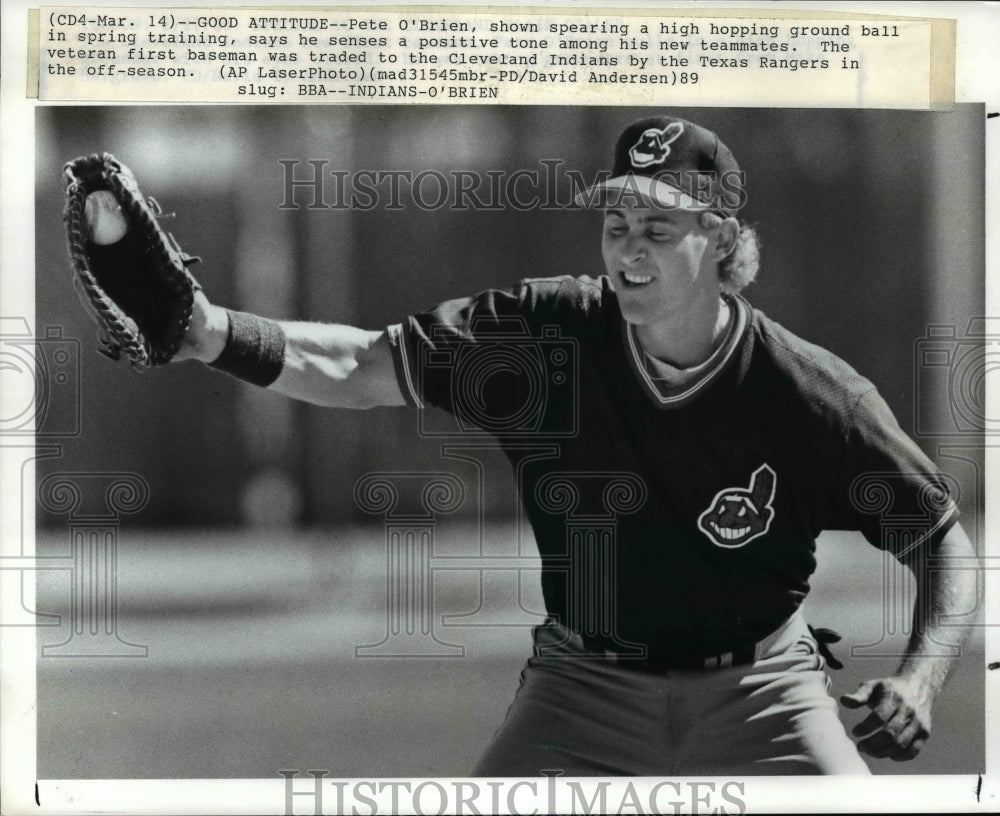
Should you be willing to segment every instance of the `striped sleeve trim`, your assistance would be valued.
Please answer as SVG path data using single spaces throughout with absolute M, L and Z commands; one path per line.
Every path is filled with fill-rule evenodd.
M 957 505 L 952 501 L 947 512 L 943 514 L 929 530 L 901 551 L 894 553 L 897 558 L 907 555 L 915 550 L 924 546 L 935 539 L 940 539 L 958 520 L 960 513 Z
M 402 324 L 394 324 L 387 327 L 387 334 L 392 352 L 394 367 L 400 390 L 409 405 L 419 408 L 424 408 L 424 404 L 417 391 L 415 385 L 413 368 L 408 351 Z

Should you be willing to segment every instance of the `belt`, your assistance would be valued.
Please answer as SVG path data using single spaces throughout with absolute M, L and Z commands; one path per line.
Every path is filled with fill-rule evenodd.
M 617 665 L 643 672 L 660 673 L 670 670 L 687 671 L 710 671 L 734 666 L 749 665 L 755 662 L 755 647 L 748 648 L 713 656 L 704 656 L 687 654 L 657 655 L 644 657 L 619 653 L 606 649 L 602 655 L 596 652 L 595 657 L 604 659 Z
M 733 666 L 750 665 L 768 648 L 768 642 L 775 634 L 764 640 L 727 653 L 708 656 L 689 652 L 657 653 L 644 655 L 624 652 L 614 648 L 615 642 L 599 637 L 588 638 L 572 630 L 550 617 L 544 624 L 535 627 L 533 631 L 535 657 L 555 656 L 566 658 L 580 658 L 605 662 L 641 672 L 662 673 L 669 670 L 686 671 L 711 671 Z

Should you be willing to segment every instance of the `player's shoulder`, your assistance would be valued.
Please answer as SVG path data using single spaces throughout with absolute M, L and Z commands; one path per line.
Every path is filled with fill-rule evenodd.
M 602 306 L 614 294 L 606 275 L 596 278 L 585 275 L 578 276 L 566 275 L 525 278 L 519 282 L 519 287 L 540 301 L 584 309 Z
M 858 372 L 855 368 L 832 351 L 803 338 L 769 317 L 759 309 L 752 308 L 752 330 L 754 334 L 755 358 L 767 372 L 772 387 L 776 384 L 794 391 L 816 409 L 852 412 L 861 397 L 875 388 L 872 382 Z
M 549 317 L 556 320 L 585 324 L 601 317 L 607 318 L 614 316 L 617 305 L 616 297 L 607 277 L 600 277 L 562 275 L 558 276 L 525 278 L 517 284 L 521 300 L 529 311 L 540 317 Z

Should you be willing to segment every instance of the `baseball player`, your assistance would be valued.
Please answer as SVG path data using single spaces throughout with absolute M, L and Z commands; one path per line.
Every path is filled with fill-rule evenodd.
M 916 756 L 930 734 L 932 703 L 944 684 L 950 659 L 935 655 L 935 643 L 960 642 L 967 632 L 938 622 L 974 607 L 975 585 L 969 570 L 947 569 L 948 558 L 974 555 L 942 477 L 900 428 L 874 386 L 836 356 L 794 335 L 755 308 L 740 293 L 757 273 L 758 249 L 754 231 L 735 217 L 747 193 L 737 161 L 714 132 L 663 114 L 629 124 L 617 142 L 611 175 L 578 197 L 602 213 L 604 276 L 543 278 L 448 301 L 382 330 L 277 321 L 221 308 L 196 291 L 190 323 L 175 360 L 193 359 L 293 398 L 337 407 L 434 406 L 493 431 L 515 469 L 517 486 L 540 552 L 547 620 L 533 630 L 534 648 L 509 711 L 472 773 L 483 776 L 588 775 L 868 774 L 860 753 L 902 761 Z M 912 638 L 895 673 L 863 683 L 840 703 L 872 711 L 848 738 L 829 690 L 824 650 L 799 611 L 816 565 L 815 539 L 825 529 L 855 529 L 911 567 L 919 584 Z M 895 512 L 923 520 L 914 534 L 886 539 L 855 491 L 872 474 L 891 492 Z M 614 518 L 613 535 L 603 523 L 590 530 L 578 520 Z M 537 364 L 538 378 L 525 377 L 524 355 Z

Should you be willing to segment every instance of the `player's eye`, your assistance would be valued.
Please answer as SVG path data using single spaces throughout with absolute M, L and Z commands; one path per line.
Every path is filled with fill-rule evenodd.
M 627 233 L 627 229 L 625 226 L 617 225 L 607 225 L 605 232 L 611 237 L 621 237 Z
M 654 241 L 662 243 L 669 241 L 673 238 L 671 232 L 660 230 L 652 230 L 647 233 L 649 238 Z

